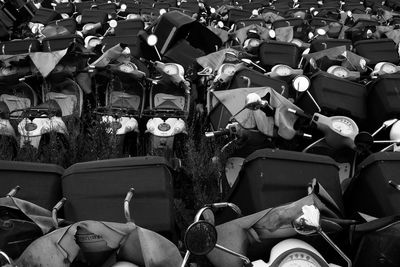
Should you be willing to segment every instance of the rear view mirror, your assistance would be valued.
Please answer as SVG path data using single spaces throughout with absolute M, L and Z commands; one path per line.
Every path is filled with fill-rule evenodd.
M 292 80 L 292 84 L 294 89 L 299 92 L 303 92 L 307 90 L 309 90 L 308 89 L 310 85 L 310 81 L 308 77 L 304 75 L 298 75 Z
M 188 251 L 193 254 L 200 256 L 208 254 L 216 246 L 217 240 L 217 232 L 215 226 L 210 223 L 206 221 L 197 221 L 188 227 L 185 233 L 184 240 L 185 245 Z
M 155 46 L 157 44 L 158 40 L 157 36 L 153 34 L 152 34 L 148 36 L 147 39 L 147 44 L 150 46 Z

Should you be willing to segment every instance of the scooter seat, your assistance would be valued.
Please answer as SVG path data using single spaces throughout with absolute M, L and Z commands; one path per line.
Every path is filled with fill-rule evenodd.
M 9 109 L 6 103 L 5 103 L 1 101 L 0 104 L 0 119 L 8 119 L 9 117 L 10 110 Z

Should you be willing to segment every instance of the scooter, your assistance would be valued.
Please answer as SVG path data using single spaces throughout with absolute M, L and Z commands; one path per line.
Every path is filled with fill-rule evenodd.
M 48 234 L 37 239 L 31 244 L 27 248 L 15 262 L 15 266 L 31 266 L 34 264 L 45 266 L 70 266 L 74 263 L 84 263 L 93 266 L 164 266 L 173 267 L 178 266 L 182 262 L 182 258 L 176 246 L 171 242 L 165 238 L 154 232 L 137 226 L 132 219 L 129 204 L 134 194 L 134 190 L 132 187 L 128 192 L 123 203 L 124 212 L 127 222 L 121 223 L 94 221 L 85 221 L 77 222 L 66 227 L 60 227 Z
M 28 246 L 38 238 L 52 231 L 56 226 L 66 223 L 61 219 L 54 219 L 53 213 L 60 209 L 65 201 L 65 199 L 62 200 L 54 206 L 53 212 L 29 202 L 16 197 L 16 195 L 21 188 L 20 186 L 16 186 L 4 197 L 0 199 L 1 219 L 2 231 L 0 235 L 0 248 L 4 254 L 9 256 L 9 260 L 19 257 Z
M 301 135 L 306 138 L 310 138 L 310 136 L 293 129 L 296 118 L 287 109 L 302 111 L 288 100 L 271 89 L 259 88 L 242 88 L 228 91 L 217 91 L 214 93 L 216 98 L 224 104 L 233 115 L 230 120 L 231 122 L 223 129 L 205 133 L 206 137 L 230 136 L 234 136 L 234 139 L 223 146 L 221 150 L 222 158 L 214 157 L 213 162 L 221 164 L 224 171 L 221 174 L 221 180 L 225 178 L 230 187 L 234 184 L 238 175 L 245 158 L 256 150 L 267 147 L 272 148 L 279 147 L 279 139 L 291 140 L 297 135 Z M 294 81 L 294 86 L 307 88 L 307 84 L 303 84 L 301 76 Z M 241 96 L 245 98 L 245 104 L 241 110 L 238 102 Z M 226 155 L 226 162 L 220 162 L 224 157 Z M 228 151 L 228 155 L 224 154 Z
M 18 78 L 26 74 L 19 68 L 11 67 L 6 67 L 1 69 L 1 73 L 0 77 L 3 85 L 0 91 L 0 134 L 2 141 L 2 158 L 9 160 L 17 156 L 18 142 L 18 138 L 14 128 L 21 118 L 21 113 L 17 110 L 28 108 L 37 105 L 38 99 L 36 92 L 27 83 L 18 81 Z
M 149 109 L 144 111 L 145 116 L 151 117 L 146 124 L 146 132 L 149 133 L 148 140 L 148 150 L 151 154 L 160 152 L 170 159 L 175 158 L 174 154 L 176 142 L 175 138 L 180 134 L 186 134 L 186 120 L 189 114 L 190 104 L 190 87 L 184 77 L 184 71 L 181 65 L 173 63 L 163 63 L 158 61 L 154 63 L 156 68 L 163 74 L 161 80 L 153 80 L 150 86 L 149 99 Z
M 184 267 L 191 255 L 207 255 L 208 259 L 216 266 L 284 266 L 292 264 L 308 264 L 312 266 L 330 266 L 317 250 L 305 242 L 290 238 L 279 243 L 271 250 L 269 263 L 262 260 L 252 261 L 246 256 L 247 248 L 255 242 L 270 238 L 286 238 L 291 237 L 298 233 L 302 235 L 308 235 L 314 233 L 319 233 L 347 263 L 347 266 L 351 266 L 351 261 L 335 243 L 324 233 L 325 226 L 321 226 L 320 211 L 329 212 L 316 196 L 312 194 L 288 205 L 269 209 L 244 217 L 239 218 L 216 227 L 214 225 L 214 213 L 217 209 L 229 207 L 240 216 L 240 209 L 232 203 L 218 203 L 207 205 L 198 211 L 195 217 L 194 223 L 189 226 L 185 234 L 184 242 L 187 249 L 182 266 Z M 329 230 L 340 230 L 340 225 L 336 225 Z
M 97 104 L 93 112 L 101 116 L 100 121 L 105 124 L 107 133 L 117 138 L 118 150 L 121 153 L 127 152 L 130 155 L 138 155 L 139 125 L 138 120 L 142 114 L 146 97 L 144 82 L 145 73 L 140 70 L 137 65 L 130 61 L 120 62 L 116 58 L 123 55 L 129 56 L 129 48 L 118 45 L 111 48 L 103 54 L 103 56 L 89 65 L 90 72 L 97 71 L 97 76 L 105 76 L 107 80 L 104 96 L 104 106 L 102 106 L 100 99 L 101 99 L 99 90 L 96 88 Z M 115 58 L 116 62 L 111 62 L 107 64 L 102 63 L 104 57 L 110 57 L 111 52 L 115 53 Z M 132 138 L 133 145 L 129 145 Z

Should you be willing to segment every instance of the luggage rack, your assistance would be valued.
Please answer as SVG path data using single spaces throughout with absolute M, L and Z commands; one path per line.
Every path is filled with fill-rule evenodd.
M 152 110 L 144 110 L 142 114 L 143 117 L 152 117 L 171 118 L 187 118 L 188 116 L 188 111 L 179 110 L 167 109 L 154 109 Z

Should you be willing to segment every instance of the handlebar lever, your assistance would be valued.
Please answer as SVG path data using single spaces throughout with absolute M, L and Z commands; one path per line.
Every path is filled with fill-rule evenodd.
M 9 197 L 14 197 L 16 194 L 21 188 L 18 184 L 16 187 L 14 187 L 9 193 L 8 192 L 6 196 Z

